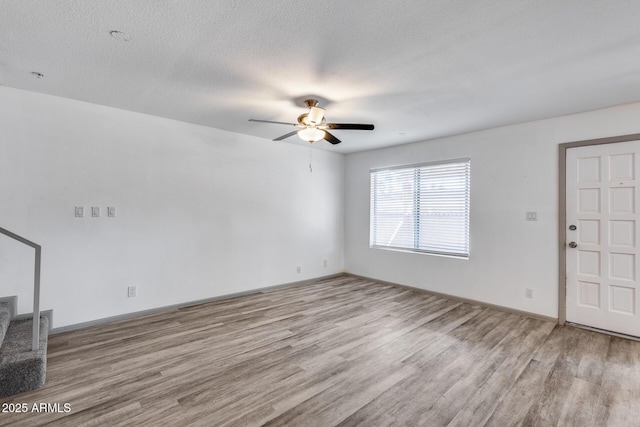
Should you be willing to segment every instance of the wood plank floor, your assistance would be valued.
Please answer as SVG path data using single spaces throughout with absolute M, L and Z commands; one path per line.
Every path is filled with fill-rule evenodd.
M 225 300 L 50 336 L 47 383 L 43 388 L 6 399 L 4 403 L 28 403 L 30 412 L 34 403 L 70 403 L 70 413 L 0 413 L 0 425 L 68 425 L 149 426 L 169 425 L 236 426 L 518 426 L 640 426 L 640 343 L 512 314 L 348 276 Z

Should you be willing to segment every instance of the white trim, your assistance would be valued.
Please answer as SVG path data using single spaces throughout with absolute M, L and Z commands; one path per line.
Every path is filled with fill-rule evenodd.
M 50 335 L 114 322 L 163 312 L 172 310 L 206 303 L 221 300 L 265 292 L 283 288 L 299 286 L 327 279 L 344 275 L 344 272 L 334 274 L 301 281 L 293 282 L 265 287 L 203 299 L 150 309 L 113 316 L 51 329 Z
M 456 158 L 458 159 L 442 160 L 412 164 L 401 165 L 386 167 L 373 168 L 369 169 L 369 173 L 389 170 L 399 169 L 420 167 L 429 166 L 433 166 L 441 164 L 450 164 L 459 163 L 470 162 L 471 158 Z
M 491 309 L 518 315 L 537 319 L 558 324 L 558 318 L 503 306 L 489 303 L 482 301 L 467 298 L 416 287 L 377 279 L 350 273 L 347 272 L 346 275 L 383 284 L 407 289 L 432 295 L 439 297 L 470 304 L 482 306 Z
M 468 260 L 469 256 L 468 254 L 464 255 L 459 254 L 430 251 L 418 249 L 405 248 L 393 247 L 391 246 L 373 245 L 368 246 L 372 249 L 379 249 L 399 252 L 416 253 L 421 254 L 438 256 L 457 259 Z

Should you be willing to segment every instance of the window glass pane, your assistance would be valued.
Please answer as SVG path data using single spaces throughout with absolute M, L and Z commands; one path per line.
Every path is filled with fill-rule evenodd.
M 466 159 L 443 163 L 431 164 L 371 171 L 371 219 L 370 242 L 371 246 L 404 249 L 467 257 L 469 246 L 470 161 Z
M 372 177 L 372 187 L 376 195 L 371 207 L 375 212 L 375 244 L 385 246 L 402 247 L 400 248 L 413 247 L 415 222 L 414 213 L 414 198 L 415 191 L 412 173 L 390 173 L 379 173 Z

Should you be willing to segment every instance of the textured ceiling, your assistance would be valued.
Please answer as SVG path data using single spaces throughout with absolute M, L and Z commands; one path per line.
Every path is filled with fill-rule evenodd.
M 50 94 L 272 139 L 293 129 L 285 126 L 247 122 L 251 118 L 292 122 L 305 110 L 300 101 L 308 94 L 318 95 L 329 121 L 375 123 L 375 131 L 334 130 L 343 143 L 335 147 L 321 140 L 313 146 L 344 153 L 365 150 L 640 101 L 640 0 L 473 0 L 369 1 L 245 0 L 214 1 L 125 0 L 0 0 L 0 85 Z M 129 34 L 131 41 L 119 41 L 108 34 L 114 29 Z M 308 144 L 293 137 L 279 143 Z M 39 79 L 30 74 L 35 71 L 45 75 Z

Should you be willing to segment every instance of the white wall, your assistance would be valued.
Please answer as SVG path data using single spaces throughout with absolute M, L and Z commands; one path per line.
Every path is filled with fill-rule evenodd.
M 313 173 L 309 173 L 307 148 L 60 98 L 0 87 L 0 225 L 44 245 L 42 308 L 54 310 L 54 328 L 107 317 L 337 273 L 345 269 L 353 273 L 551 316 L 557 316 L 557 144 L 565 142 L 640 132 L 640 103 L 380 150 L 351 154 L 346 157 L 320 150 L 313 150 Z M 369 168 L 456 158 L 472 158 L 471 260 L 369 249 Z M 32 251 L 0 237 L 0 296 L 19 294 L 19 312 L 31 311 Z M 87 217 L 73 218 L 73 207 L 85 206 Z M 538 211 L 538 222 L 525 222 L 525 211 Z M 90 206 L 101 206 L 102 218 L 88 216 Z M 137 298 L 126 298 L 127 285 L 138 286 Z M 106 206 L 117 206 L 117 218 L 105 217 Z M 524 288 L 534 289 L 534 299 L 525 299 Z M 330 267 L 322 268 L 322 260 L 327 259 Z
M 337 273 L 343 270 L 344 156 L 325 151 L 313 150 L 313 173 L 309 173 L 309 152 L 306 148 L 76 101 L 0 87 L 0 225 L 43 245 L 42 309 L 54 309 L 54 328 L 102 318 Z M 31 312 L 32 253 L 0 235 L 0 296 L 19 294 L 19 312 Z M 74 218 L 74 206 L 85 206 L 85 218 Z M 90 206 L 101 206 L 102 218 L 90 217 Z M 138 297 L 126 298 L 128 285 L 137 285 Z M 106 206 L 117 207 L 117 218 L 106 218 Z
M 608 109 L 489 130 L 391 148 L 351 154 L 346 158 L 345 221 L 345 255 L 347 272 L 490 303 L 547 316 L 558 317 L 558 251 L 557 244 L 558 202 L 558 143 L 629 134 L 640 133 L 640 103 Z M 469 260 L 465 260 L 369 248 L 369 169 L 380 167 L 458 158 L 471 157 L 471 252 Z M 525 211 L 538 211 L 538 222 L 525 222 Z M 533 288 L 534 299 L 525 299 L 525 288 Z

